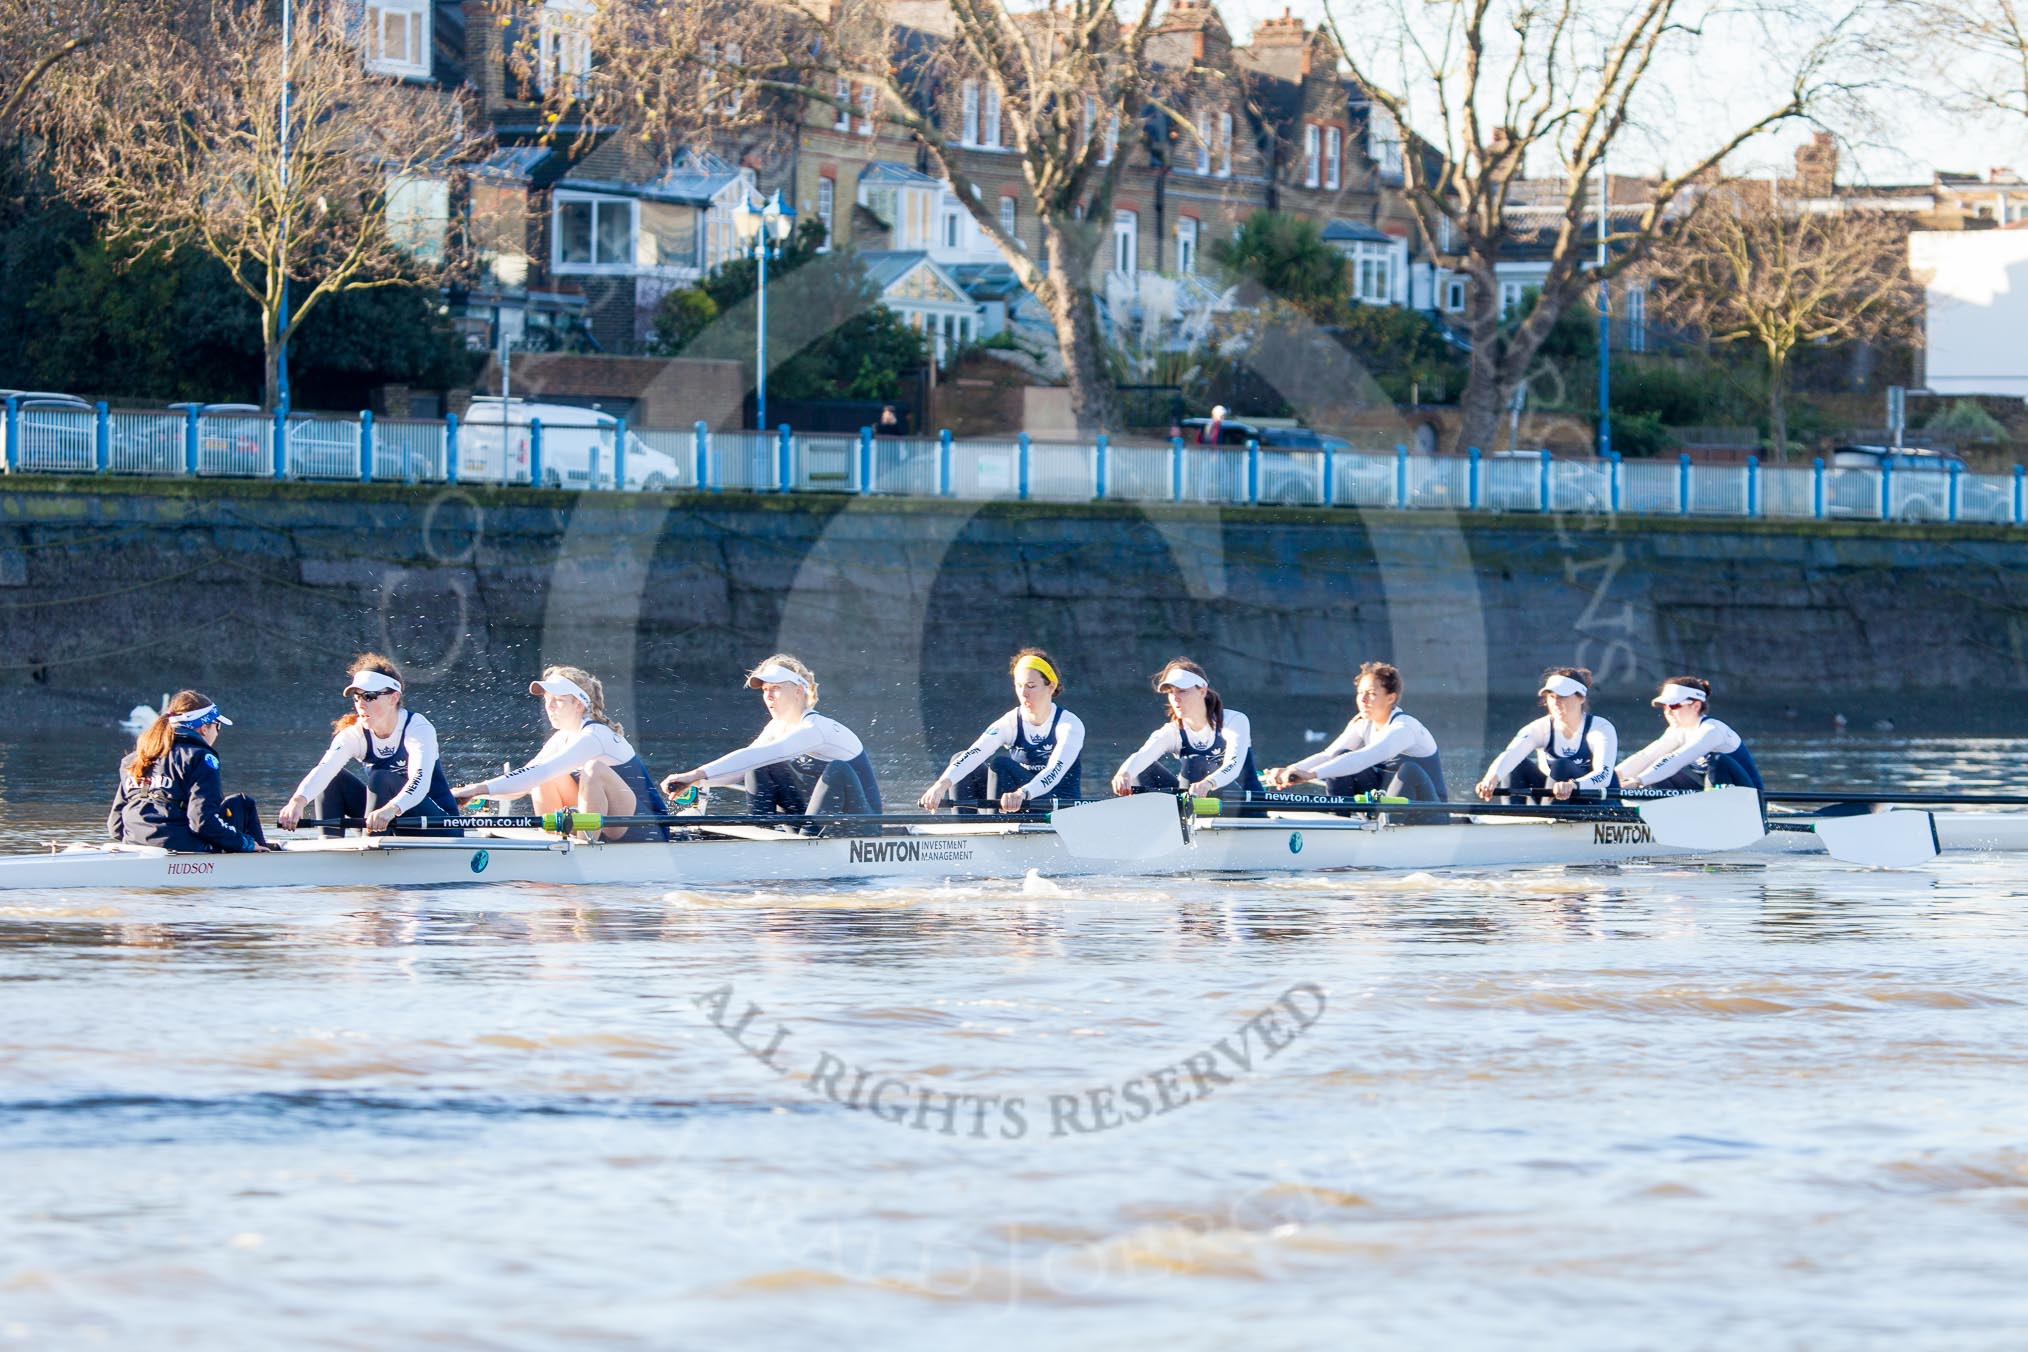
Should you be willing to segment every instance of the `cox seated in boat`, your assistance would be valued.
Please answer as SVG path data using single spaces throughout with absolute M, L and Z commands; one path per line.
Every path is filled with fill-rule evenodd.
M 1651 704 L 1661 710 L 1667 727 L 1661 736 L 1620 763 L 1618 771 L 1621 782 L 1630 788 L 1689 791 L 1724 785 L 1739 785 L 1765 790 L 1761 773 L 1737 732 L 1708 714 L 1711 683 L 1699 676 L 1674 676 L 1665 681 Z
M 244 794 L 225 795 L 215 744 L 222 728 L 233 724 L 207 696 L 187 688 L 176 693 L 167 703 L 164 712 L 140 733 L 134 750 L 123 759 L 107 826 L 112 841 L 159 847 L 175 852 L 252 853 L 268 849 L 254 799 Z
M 819 693 L 817 680 L 807 666 L 789 654 L 775 654 L 751 671 L 744 681 L 748 688 L 759 690 L 771 719 L 752 743 L 691 770 L 665 777 L 660 786 L 665 794 L 675 795 L 688 785 L 745 787 L 755 814 L 879 814 L 883 803 L 872 764 L 859 737 L 838 721 L 814 712 Z
M 458 808 L 440 762 L 437 734 L 427 717 L 405 707 L 402 675 L 391 659 L 370 652 L 354 658 L 344 692 L 354 709 L 334 722 L 332 738 L 322 758 L 301 781 L 277 818 L 283 830 L 293 830 L 314 803 L 317 816 L 328 822 L 343 818 L 363 819 L 369 834 L 387 833 L 397 819 L 457 817 Z M 463 834 L 456 829 L 421 826 L 392 828 L 399 834 Z M 343 826 L 322 827 L 325 836 L 343 836 Z M 360 765 L 364 777 L 350 771 L 353 761 Z
M 1548 712 L 1522 728 L 1488 768 L 1475 790 L 1483 801 L 1505 793 L 1516 801 L 1545 792 L 1557 800 L 1616 798 L 1620 784 L 1614 769 L 1618 746 L 1616 730 L 1609 720 L 1589 712 L 1588 697 L 1593 676 L 1587 668 L 1555 667 L 1545 672 L 1539 694 Z
M 1225 708 L 1201 665 L 1181 656 L 1169 662 L 1153 680 L 1155 689 L 1167 697 L 1171 716 L 1120 767 L 1110 783 L 1115 795 L 1126 795 L 1137 790 L 1171 792 L 1186 788 L 1195 796 L 1234 796 L 1262 789 L 1252 750 L 1249 721 L 1243 713 Z M 1167 757 L 1177 760 L 1175 771 L 1162 763 Z
M 462 805 L 481 797 L 506 799 L 528 794 L 534 814 L 568 811 L 614 816 L 665 816 L 669 810 L 638 753 L 626 739 L 623 728 L 605 712 L 602 682 L 575 666 L 550 666 L 527 689 L 542 698 L 545 716 L 554 731 L 532 760 L 519 769 L 487 780 L 455 787 L 451 792 Z M 614 842 L 667 841 L 668 826 L 659 823 L 604 827 L 601 838 Z
M 1031 802 L 1047 798 L 1074 800 L 1081 796 L 1081 753 L 1086 733 L 1079 717 L 1055 704 L 1062 683 L 1053 660 L 1040 648 L 1022 648 L 1009 665 L 1017 705 L 989 726 L 972 744 L 953 758 L 941 776 L 920 796 L 920 807 L 933 813 L 948 795 L 962 806 L 993 802 L 1004 812 L 1020 811 Z
M 1355 695 L 1358 713 L 1323 750 L 1287 766 L 1270 769 L 1265 777 L 1272 788 L 1281 789 L 1308 782 L 1321 782 L 1329 794 L 1339 797 L 1371 792 L 1423 802 L 1442 802 L 1448 797 L 1436 739 L 1418 719 L 1398 708 L 1402 684 L 1398 670 L 1387 662 L 1369 661 L 1360 666 Z

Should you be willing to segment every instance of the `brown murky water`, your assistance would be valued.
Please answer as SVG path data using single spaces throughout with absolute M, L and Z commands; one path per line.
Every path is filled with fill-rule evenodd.
M 2019 1346 L 2028 1321 L 2027 889 L 2018 857 L 1963 857 L 1904 873 L 1866 873 L 1803 857 L 1746 865 L 1091 885 L 1068 879 L 894 890 L 572 892 L 534 888 L 0 897 L 0 1338 L 29 1346 L 632 1347 L 898 1344 L 992 1346 Z M 2028 741 L 1917 741 L 1881 736 L 1756 749 L 1784 774 L 1871 784 L 1911 757 L 1930 779 L 2028 788 Z M 97 816 L 111 734 L 81 759 L 75 738 L 0 745 L 8 849 Z

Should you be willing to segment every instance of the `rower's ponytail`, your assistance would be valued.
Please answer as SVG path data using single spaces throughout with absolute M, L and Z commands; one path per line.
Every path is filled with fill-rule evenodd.
M 1223 721 L 1223 712 L 1222 699 L 1215 690 L 1207 687 L 1205 691 L 1205 704 L 1206 714 L 1209 725 L 1215 732 L 1222 731 Z
M 166 756 L 175 738 L 172 716 L 204 708 L 212 703 L 208 697 L 192 689 L 182 689 L 169 700 L 160 714 L 139 736 L 130 773 L 132 780 L 138 784 L 144 782 L 155 764 Z
M 404 703 L 403 696 L 406 683 L 399 669 L 391 659 L 373 652 L 363 652 L 353 657 L 346 668 L 348 679 L 362 670 L 375 671 L 397 682 L 404 690 L 395 692 L 397 704 Z M 332 723 L 332 731 L 334 735 L 343 731 L 359 721 L 356 711 L 349 710 Z
M 577 684 L 591 699 L 586 716 L 587 721 L 605 723 L 620 740 L 625 740 L 625 732 L 620 723 L 607 714 L 603 698 L 603 687 L 598 678 L 581 668 L 565 665 L 552 665 L 544 670 L 543 676 L 545 680 L 559 677 Z

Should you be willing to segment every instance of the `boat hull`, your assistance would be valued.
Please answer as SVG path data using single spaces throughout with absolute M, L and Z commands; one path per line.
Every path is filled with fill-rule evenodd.
M 357 838 L 295 842 L 266 854 L 202 855 L 102 847 L 0 859 L 0 890 L 151 888 L 193 891 L 288 887 L 382 888 L 511 883 L 587 886 L 708 887 L 819 881 L 876 882 L 1022 876 L 1031 868 L 1047 876 L 1305 873 L 1343 869 L 1418 870 L 1604 864 L 1692 855 L 1655 842 L 1642 823 L 1511 819 L 1407 826 L 1290 815 L 1258 820 L 1201 822 L 1183 848 L 1140 860 L 1106 860 L 1072 856 L 1047 827 L 982 825 L 894 830 L 868 838 L 823 838 L 765 829 L 732 830 L 672 843 L 576 844 L 522 834 L 458 838 Z M 1936 815 L 1939 839 L 1946 851 L 2028 851 L 2028 813 Z M 1744 859 L 1771 854 L 1823 853 L 1810 833 L 1775 832 L 1749 850 L 1711 857 Z

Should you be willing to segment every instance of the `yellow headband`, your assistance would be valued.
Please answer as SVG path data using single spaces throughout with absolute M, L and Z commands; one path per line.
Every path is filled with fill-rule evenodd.
M 1029 653 L 1019 658 L 1015 665 L 1016 672 L 1025 669 L 1033 670 L 1041 674 L 1054 686 L 1060 687 L 1061 680 L 1046 659 Z

